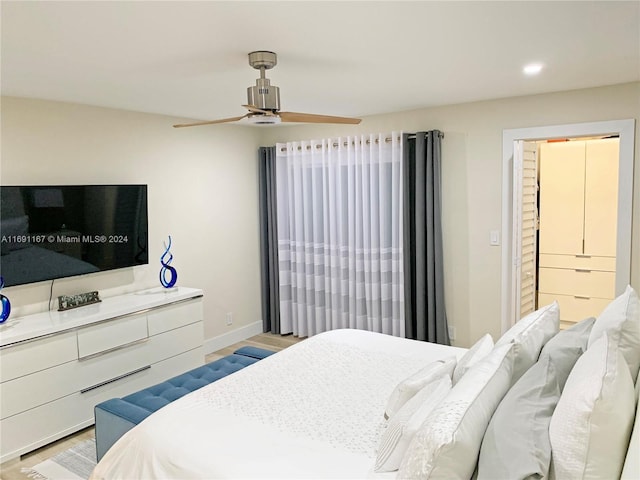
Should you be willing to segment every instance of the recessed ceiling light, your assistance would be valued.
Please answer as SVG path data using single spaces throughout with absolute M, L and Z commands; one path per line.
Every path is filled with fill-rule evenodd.
M 523 69 L 523 73 L 527 75 L 536 75 L 540 73 L 543 67 L 543 65 L 539 63 L 533 63 L 526 65 Z

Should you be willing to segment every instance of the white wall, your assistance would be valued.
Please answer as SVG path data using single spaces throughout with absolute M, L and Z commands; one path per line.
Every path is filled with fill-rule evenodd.
M 416 131 L 438 129 L 444 132 L 442 183 L 445 284 L 446 305 L 450 324 L 456 327 L 456 345 L 467 346 L 488 331 L 496 338 L 500 335 L 501 301 L 501 247 L 489 246 L 489 231 L 501 229 L 502 135 L 504 129 L 632 118 L 636 118 L 636 134 L 631 284 L 640 290 L 640 151 L 640 82 L 614 86 L 416 110 L 368 117 L 359 126 L 316 126 L 312 125 L 271 128 L 264 131 L 263 144 L 357 133 L 388 132 L 393 130 Z
M 485 332 L 500 335 L 500 289 L 501 247 L 489 247 L 489 231 L 501 228 L 502 129 L 630 118 L 637 120 L 632 253 L 632 285 L 640 290 L 640 169 L 638 165 L 640 133 L 640 82 L 600 88 L 424 109 L 369 117 L 358 126 L 280 126 L 261 129 L 234 125 L 175 130 L 169 127 L 176 120 L 168 117 L 53 102 L 10 98 L 2 98 L 1 182 L 5 184 L 48 183 L 149 183 L 150 233 L 150 266 L 54 282 L 54 295 L 99 289 L 105 296 L 157 285 L 158 263 L 163 238 L 171 233 L 175 243 L 173 249 L 180 284 L 205 289 L 205 337 L 209 339 L 260 320 L 260 311 L 256 148 L 280 141 L 326 137 L 341 134 L 440 129 L 446 133 L 443 145 L 443 216 L 446 298 L 449 321 L 456 329 L 456 345 L 467 346 Z M 50 281 L 29 286 L 6 288 L 17 315 L 47 307 Z M 234 325 L 227 327 L 223 318 L 228 311 L 234 312 Z M 175 200 L 164 197 L 174 188 Z
M 170 126 L 178 120 L 168 117 L 56 102 L 3 97 L 1 107 L 1 184 L 148 183 L 150 252 L 149 265 L 54 281 L 53 296 L 99 290 L 104 297 L 158 285 L 159 260 L 163 241 L 171 234 L 179 285 L 203 288 L 204 292 L 205 339 L 211 338 L 260 321 L 260 294 L 257 180 L 257 161 L 256 150 L 260 143 L 256 127 L 220 126 L 212 128 L 174 129 Z M 8 288 L 3 291 L 12 301 L 12 317 L 47 309 L 51 281 Z M 233 312 L 234 324 L 226 327 L 225 318 L 227 312 Z

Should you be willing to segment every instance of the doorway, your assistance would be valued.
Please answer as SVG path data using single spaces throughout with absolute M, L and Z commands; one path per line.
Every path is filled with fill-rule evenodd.
M 520 244 L 520 303 L 516 302 L 516 318 L 521 318 L 539 308 L 556 301 L 560 304 L 560 326 L 565 328 L 585 318 L 598 315 L 615 297 L 615 276 L 619 147 L 619 137 L 611 137 L 558 139 L 522 142 L 524 147 L 516 149 L 514 163 L 522 166 L 522 180 L 514 179 L 521 187 L 520 191 L 514 186 L 514 197 L 521 197 Z
M 502 265 L 502 330 L 505 331 L 518 320 L 523 293 L 522 286 L 530 280 L 526 274 L 528 270 L 522 268 L 530 253 L 522 250 L 522 225 L 528 220 L 523 218 L 522 208 L 523 194 L 526 198 L 526 179 L 523 190 L 523 166 L 521 160 L 525 154 L 525 146 L 527 142 L 536 142 L 541 140 L 586 137 L 619 136 L 617 209 L 615 247 L 615 278 L 614 294 L 618 295 L 623 292 L 630 280 L 631 260 L 631 227 L 633 174 L 633 154 L 635 138 L 635 120 L 625 120 L 563 125 L 507 130 L 503 131 L 503 162 Z

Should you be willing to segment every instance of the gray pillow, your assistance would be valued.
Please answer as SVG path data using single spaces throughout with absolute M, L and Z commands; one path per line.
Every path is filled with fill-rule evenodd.
M 568 329 L 560 332 L 546 343 L 542 351 L 539 359 L 516 383 L 505 396 L 493 416 L 486 431 L 481 448 L 478 467 L 478 480 L 516 480 L 548 477 L 551 458 L 551 448 L 548 431 L 551 418 L 573 365 L 586 349 L 590 331 L 595 321 L 595 318 L 587 318 Z
M 586 351 L 590 333 L 595 322 L 595 317 L 590 317 L 579 322 L 567 329 L 561 331 L 548 341 L 543 348 L 541 352 L 540 357 L 544 355 L 562 356 L 563 352 L 566 348 L 579 347 Z

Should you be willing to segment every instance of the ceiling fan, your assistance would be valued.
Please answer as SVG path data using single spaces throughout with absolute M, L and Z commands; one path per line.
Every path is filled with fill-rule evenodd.
M 242 106 L 249 111 L 246 115 L 216 120 L 173 125 L 177 128 L 234 122 L 247 118 L 250 123 L 257 124 L 274 124 L 286 122 L 323 123 L 352 124 L 359 124 L 362 119 L 354 118 L 293 112 L 280 112 L 279 87 L 271 85 L 269 80 L 265 75 L 265 71 L 274 67 L 277 63 L 277 56 L 274 52 L 266 51 L 255 51 L 248 54 L 249 64 L 254 68 L 260 70 L 260 78 L 256 80 L 256 85 L 247 88 L 248 104 Z

